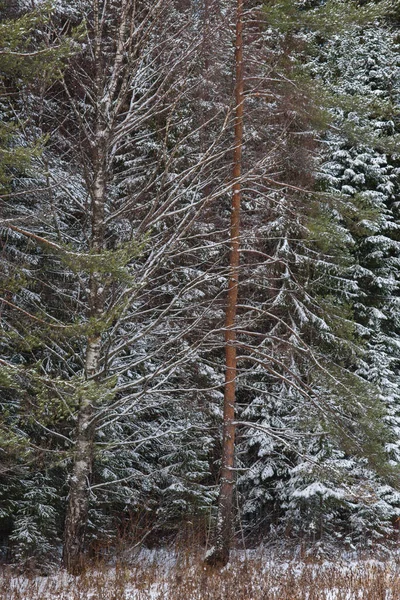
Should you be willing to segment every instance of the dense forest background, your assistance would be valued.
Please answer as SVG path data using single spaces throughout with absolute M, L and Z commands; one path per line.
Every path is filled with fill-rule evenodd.
M 236 3 L 229 0 L 11 0 L 0 2 L 0 320 L 0 537 L 1 559 L 28 568 L 50 569 L 61 560 L 73 572 L 81 558 L 143 544 L 208 544 L 212 540 L 220 482 L 226 337 L 225 314 L 229 269 L 232 184 L 240 185 L 242 199 L 239 280 L 234 344 L 237 352 L 234 490 L 233 512 L 236 544 L 250 546 L 268 542 L 292 545 L 327 555 L 339 548 L 388 550 L 396 543 L 400 511 L 399 475 L 400 445 L 400 171 L 399 136 L 400 64 L 397 4 L 384 2 L 245 0 L 243 16 L 243 136 L 240 178 L 232 181 L 237 116 L 235 62 Z

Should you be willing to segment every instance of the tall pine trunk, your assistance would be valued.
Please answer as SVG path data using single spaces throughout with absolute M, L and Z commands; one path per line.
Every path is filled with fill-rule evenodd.
M 243 131 L 244 99 L 243 54 L 243 0 L 237 0 L 236 13 L 235 68 L 236 72 L 235 89 L 235 100 L 236 104 L 232 199 L 231 208 L 229 277 L 225 325 L 225 375 L 224 398 L 223 431 L 223 445 L 217 522 L 216 527 L 214 546 L 207 554 L 206 563 L 212 566 L 221 567 L 226 565 L 229 560 L 230 550 L 233 532 L 233 504 L 235 480 L 235 411 L 237 367 L 236 333 L 235 329 L 237 308 L 239 277 L 240 249 L 240 222 Z

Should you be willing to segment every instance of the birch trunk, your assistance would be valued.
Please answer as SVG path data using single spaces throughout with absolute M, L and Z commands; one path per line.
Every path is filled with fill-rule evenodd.
M 223 436 L 223 446 L 217 521 L 214 547 L 207 553 L 206 563 L 212 566 L 221 567 L 225 566 L 229 560 L 232 537 L 233 515 L 233 503 L 235 480 L 234 470 L 235 448 L 235 411 L 237 366 L 236 333 L 235 328 L 237 308 L 239 277 L 240 249 L 240 222 L 243 128 L 244 101 L 243 54 L 243 0 L 237 0 L 236 23 L 235 65 L 236 73 L 235 98 L 236 103 L 235 126 L 235 140 L 230 235 L 230 253 L 229 276 L 225 325 L 225 364 L 226 365 L 224 395 Z
M 70 480 L 69 497 L 64 532 L 63 565 L 73 575 L 79 574 L 84 569 L 84 553 L 85 535 L 89 504 L 88 484 L 90 480 L 92 465 L 92 458 L 93 436 L 90 425 L 92 412 L 90 404 L 83 399 L 78 419 L 73 468 Z M 94 348 L 87 353 L 94 353 Z
M 64 534 L 63 563 L 68 572 L 76 575 L 82 572 L 84 566 L 85 536 L 87 525 L 89 504 L 90 478 L 92 470 L 95 429 L 94 420 L 94 407 L 88 398 L 81 398 L 77 426 L 74 459 L 70 483 L 68 503 Z M 105 210 L 107 183 L 107 160 L 108 140 L 106 122 L 103 116 L 104 98 L 104 76 L 102 66 L 102 50 L 99 1 L 94 0 L 95 46 L 95 87 L 96 99 L 95 103 L 96 117 L 95 135 L 93 140 L 91 161 L 88 166 L 87 186 L 91 199 L 91 221 L 90 250 L 95 254 L 99 254 L 104 250 Z M 89 276 L 88 317 L 96 323 L 104 316 L 104 290 L 101 273 L 93 271 Z M 97 327 L 98 331 L 88 337 L 87 342 L 85 362 L 85 380 L 94 380 L 99 371 L 101 358 L 101 327 Z
M 75 449 L 70 483 L 67 512 L 64 533 L 63 562 L 65 568 L 72 574 L 76 575 L 82 572 L 84 564 L 85 536 L 88 516 L 89 502 L 90 478 L 92 470 L 94 437 L 95 433 L 94 418 L 94 407 L 88 398 L 82 397 L 80 401 L 76 434 Z M 91 215 L 92 219 L 91 248 L 95 253 L 99 253 L 103 250 L 104 242 L 104 212 L 106 192 L 106 153 L 101 142 L 104 136 L 99 133 L 94 163 L 96 174 L 94 178 L 92 189 Z M 89 287 L 88 310 L 89 317 L 100 319 L 104 316 L 104 291 L 100 273 L 94 272 L 90 275 Z M 87 341 L 85 368 L 85 380 L 91 380 L 95 379 L 100 367 L 101 354 L 101 333 L 89 337 Z

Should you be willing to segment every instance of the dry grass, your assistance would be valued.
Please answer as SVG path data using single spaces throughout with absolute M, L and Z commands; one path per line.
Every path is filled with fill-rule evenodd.
M 200 559 L 190 559 L 186 556 L 174 556 L 162 553 L 151 559 L 139 557 L 129 567 L 119 564 L 114 567 L 99 565 L 89 568 L 81 577 L 73 578 L 62 573 L 48 577 L 17 577 L 9 569 L 0 573 L 0 600 L 6 600 L 400 600 L 400 566 L 394 561 L 382 562 L 334 563 L 269 562 L 261 558 L 253 558 L 246 563 L 238 557 L 222 572 L 205 570 Z

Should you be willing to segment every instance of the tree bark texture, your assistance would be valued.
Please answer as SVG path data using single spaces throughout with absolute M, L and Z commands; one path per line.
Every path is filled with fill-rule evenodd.
M 63 564 L 70 574 L 78 575 L 84 568 L 85 534 L 87 526 L 89 503 L 89 488 L 92 469 L 95 428 L 93 423 L 94 419 L 94 409 L 91 401 L 83 396 L 80 400 L 72 471 L 71 475 L 66 518 L 64 532 Z M 106 162 L 100 154 L 102 145 L 98 145 L 94 165 L 95 174 L 91 194 L 91 215 L 92 219 L 91 248 L 95 253 L 99 253 L 103 250 L 104 242 L 104 211 L 106 192 Z M 93 319 L 101 319 L 104 313 L 104 289 L 101 279 L 101 273 L 93 271 L 89 278 L 88 316 Z M 101 355 L 101 333 L 95 333 L 87 338 L 85 365 L 85 380 L 94 380 L 99 370 Z
M 68 572 L 74 575 L 81 573 L 84 567 L 84 552 L 85 536 L 89 504 L 88 483 L 90 478 L 92 465 L 92 435 L 90 426 L 91 414 L 91 409 L 89 405 L 79 411 L 76 442 L 72 473 L 70 479 L 69 497 L 64 532 L 63 563 Z
M 243 135 L 244 97 L 243 57 L 243 0 L 237 0 L 236 15 L 235 64 L 236 73 L 235 88 L 236 111 L 235 116 L 235 131 L 233 177 L 230 234 L 230 255 L 228 288 L 225 327 L 225 375 L 224 398 L 223 431 L 223 445 L 217 520 L 214 546 L 207 554 L 206 563 L 212 566 L 221 567 L 225 566 L 229 560 L 230 549 L 232 538 L 233 514 L 233 504 L 235 480 L 235 414 L 237 363 L 236 336 L 235 328 L 237 309 L 239 277 L 240 251 L 240 220 Z

